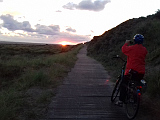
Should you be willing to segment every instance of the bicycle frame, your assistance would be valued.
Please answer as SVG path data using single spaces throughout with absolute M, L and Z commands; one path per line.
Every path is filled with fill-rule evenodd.
M 126 61 L 125 61 L 121 71 L 121 81 L 123 79 L 125 71 Z
M 120 57 L 119 56 L 118 54 L 116 57 L 112 57 L 114 58 L 118 58 L 124 62 L 124 63 L 121 70 L 121 81 L 123 79 L 125 71 L 125 69 L 127 61 L 126 61 Z
M 119 93 L 121 84 L 122 81 L 124 76 L 125 68 L 127 62 L 117 55 L 118 56 L 112 58 L 117 58 L 121 59 L 124 63 L 122 67 L 121 72 L 117 79 L 115 86 L 112 92 L 111 99 L 112 102 L 114 102 Z

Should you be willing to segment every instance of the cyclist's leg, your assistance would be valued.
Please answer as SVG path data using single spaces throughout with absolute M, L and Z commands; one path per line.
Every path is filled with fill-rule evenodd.
M 142 86 L 141 82 L 142 78 L 143 80 L 144 74 L 137 74 L 136 80 L 137 82 L 137 86 Z M 139 87 L 139 88 L 142 93 L 141 88 L 141 87 Z
M 136 80 L 140 83 L 141 80 L 143 79 L 144 75 L 145 74 L 138 74 Z
M 120 91 L 120 95 L 119 100 L 123 102 L 125 102 L 126 95 L 127 93 L 126 89 L 128 84 L 129 78 L 127 75 L 125 75 L 122 81 Z

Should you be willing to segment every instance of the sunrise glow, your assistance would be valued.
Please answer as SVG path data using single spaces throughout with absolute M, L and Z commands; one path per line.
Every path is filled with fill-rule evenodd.
M 74 43 L 66 41 L 62 41 L 58 43 L 61 44 L 63 46 L 70 45 L 74 45 Z

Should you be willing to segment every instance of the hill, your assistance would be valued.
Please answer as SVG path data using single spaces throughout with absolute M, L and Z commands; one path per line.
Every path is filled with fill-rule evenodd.
M 146 73 L 145 78 L 148 84 L 147 92 L 146 93 L 149 98 L 160 99 L 160 50 L 160 46 L 159 48 L 160 42 L 160 10 L 158 10 L 155 14 L 147 16 L 147 17 L 134 18 L 126 21 L 122 23 L 114 28 L 104 32 L 101 36 L 95 36 L 88 44 L 88 55 L 95 58 L 96 59 L 102 63 L 109 72 L 112 77 L 113 80 L 115 78 L 118 73 L 122 65 L 120 61 L 113 60 L 112 57 L 118 54 L 122 57 L 126 57 L 122 54 L 121 49 L 122 46 L 125 42 L 125 40 L 133 40 L 133 36 L 136 34 L 143 34 L 145 38 L 144 44 L 143 45 L 147 48 L 148 52 L 148 54 L 146 60 Z

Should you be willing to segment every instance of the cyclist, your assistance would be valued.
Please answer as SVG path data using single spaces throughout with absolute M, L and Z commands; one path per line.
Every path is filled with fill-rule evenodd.
M 132 70 L 137 72 L 137 75 L 135 76 L 137 81 L 141 81 L 139 80 L 143 79 L 145 72 L 145 58 L 147 53 L 147 49 L 142 45 L 144 40 L 144 36 L 140 34 L 136 34 L 133 39 L 134 39 L 134 43 L 135 43 L 134 45 L 130 45 L 130 40 L 126 40 L 125 44 L 122 47 L 122 51 L 126 56 L 127 54 L 127 62 L 124 78 L 123 78 L 120 90 L 120 94 L 119 101 L 118 100 L 115 104 L 119 106 L 123 106 L 124 101 L 125 103 L 126 91 L 126 87 L 128 83 L 129 78 L 127 77 L 129 74 L 129 70 Z

